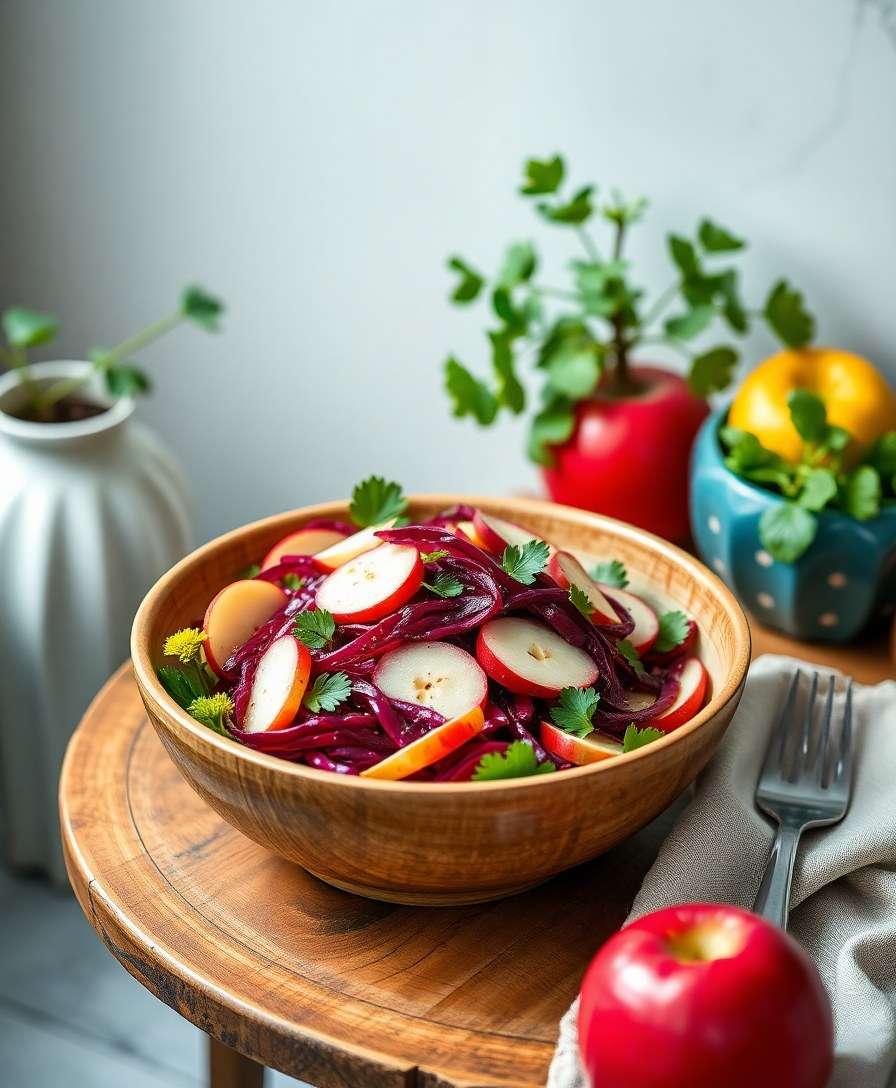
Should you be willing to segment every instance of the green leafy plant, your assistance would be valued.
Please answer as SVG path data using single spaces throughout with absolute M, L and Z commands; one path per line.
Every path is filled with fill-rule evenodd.
M 642 218 L 648 204 L 643 197 L 629 201 L 614 191 L 608 200 L 598 201 L 593 184 L 565 190 L 567 172 L 564 160 L 558 155 L 546 160 L 528 159 L 521 191 L 543 221 L 574 232 L 582 255 L 570 262 L 571 284 L 560 288 L 541 281 L 538 254 L 531 241 L 511 243 L 498 270 L 491 280 L 460 256 L 451 256 L 447 266 L 458 276 L 450 297 L 455 304 L 467 307 L 488 292 L 494 323 L 487 331 L 492 377 L 480 379 L 452 354 L 444 363 L 444 383 L 456 417 L 470 417 L 483 426 L 491 425 L 503 409 L 517 415 L 525 411 L 527 396 L 517 366 L 531 361 L 543 379 L 541 402 L 530 423 L 529 454 L 536 463 L 551 464 L 550 446 L 565 442 L 573 432 L 575 404 L 592 396 L 599 383 L 609 395 L 623 396 L 638 393 L 640 386 L 628 363 L 635 351 L 661 343 L 687 358 L 690 385 L 701 397 L 727 387 L 740 354 L 732 342 L 748 333 L 754 319 L 762 322 L 787 346 L 803 346 L 811 339 L 815 325 L 799 292 L 782 279 L 771 288 L 761 309 L 749 309 L 742 297 L 736 256 L 747 244 L 739 237 L 705 217 L 691 237 L 671 233 L 666 240 L 673 271 L 672 283 L 651 301 L 634 281 L 625 250 L 629 229 Z M 587 228 L 596 221 L 609 229 L 608 243 L 598 242 Z M 721 326 L 723 339 L 695 346 L 698 338 Z
M 859 521 L 865 521 L 878 516 L 883 505 L 896 501 L 896 431 L 884 433 L 867 451 L 859 464 L 851 468 L 845 466 L 845 457 L 851 438 L 847 431 L 828 422 L 824 402 L 816 394 L 804 389 L 794 389 L 787 398 L 791 419 L 803 442 L 802 456 L 797 463 L 789 462 L 764 447 L 753 433 L 724 425 L 719 432 L 726 466 L 738 476 L 778 493 L 787 501 L 765 509 L 759 521 L 759 534 L 762 545 L 774 559 L 784 563 L 793 563 L 805 553 L 815 538 L 818 528 L 817 514 L 826 509 L 838 509 Z
M 108 393 L 114 397 L 144 393 L 152 387 L 148 375 L 133 362 L 133 356 L 183 322 L 189 321 L 208 331 L 216 331 L 223 304 L 199 287 L 193 286 L 184 289 L 177 309 L 164 318 L 111 348 L 93 346 L 87 354 L 91 367 L 84 375 L 44 384 L 36 382 L 28 357 L 28 350 L 52 342 L 59 330 L 59 322 L 54 316 L 19 306 L 8 308 L 0 318 L 7 345 L 0 347 L 0 362 L 17 371 L 36 419 L 49 419 L 52 408 L 86 384 L 95 375 L 102 376 Z

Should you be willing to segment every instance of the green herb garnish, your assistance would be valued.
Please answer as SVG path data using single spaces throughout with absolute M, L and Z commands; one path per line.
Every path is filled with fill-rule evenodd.
M 291 572 L 284 575 L 281 579 L 281 583 L 284 587 L 293 591 L 298 591 L 305 584 L 306 578 Z
M 449 574 L 443 572 L 438 574 L 429 582 L 423 582 L 423 587 L 440 597 L 445 598 L 450 598 L 458 596 L 463 592 L 464 586 L 460 580 Z
M 678 610 L 665 612 L 660 618 L 658 636 L 652 648 L 659 653 L 667 653 L 685 641 L 690 629 L 690 624 L 686 615 Z
M 589 618 L 595 610 L 588 595 L 588 594 L 575 584 L 570 584 L 569 591 L 569 600 L 584 617 Z
M 502 554 L 501 564 L 506 573 L 522 584 L 529 585 L 533 583 L 537 574 L 541 573 L 546 567 L 549 556 L 549 549 L 547 544 L 540 540 L 532 540 L 522 545 L 508 545 Z
M 600 700 L 599 694 L 592 688 L 580 689 L 573 687 L 568 687 L 561 690 L 557 705 L 550 708 L 550 716 L 553 723 L 563 730 L 581 738 L 593 731 L 593 716 Z
M 504 752 L 494 752 L 483 755 L 472 774 L 472 781 L 489 781 L 525 777 L 550 773 L 556 770 L 555 763 L 548 761 L 539 764 L 532 744 L 526 741 L 513 741 Z
M 638 652 L 629 639 L 622 639 L 617 644 L 617 649 L 621 655 L 633 669 L 638 676 L 643 676 L 646 672 Z
M 232 715 L 234 707 L 232 699 L 228 694 L 222 692 L 211 695 L 197 697 L 186 709 L 188 713 L 203 725 L 224 736 L 229 735 L 225 722 L 226 718 Z
M 352 689 L 351 679 L 343 672 L 338 672 L 331 674 L 323 672 L 316 677 L 310 689 L 306 691 L 303 701 L 304 705 L 313 713 L 335 711 L 338 705 L 348 699 Z
M 407 508 L 407 500 L 404 495 L 401 485 L 393 481 L 387 481 L 381 476 L 372 476 L 354 486 L 350 506 L 350 515 L 355 524 L 361 527 L 381 526 L 386 522 L 401 516 Z
M 293 629 L 294 636 L 311 649 L 323 649 L 327 647 L 334 637 L 336 625 L 333 616 L 328 610 L 314 609 L 299 613 L 295 618 Z
M 665 735 L 661 730 L 648 726 L 640 729 L 632 723 L 627 727 L 623 737 L 623 753 L 629 752 L 660 739 Z
M 591 577 L 597 582 L 618 588 L 624 588 L 628 585 L 629 581 L 626 569 L 623 563 L 618 558 L 609 561 L 596 564 L 591 571 Z

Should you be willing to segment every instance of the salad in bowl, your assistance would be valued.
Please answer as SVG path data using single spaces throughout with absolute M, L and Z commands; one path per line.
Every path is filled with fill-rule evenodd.
M 693 719 L 710 696 L 709 673 L 698 655 L 699 625 L 680 607 L 659 610 L 631 588 L 627 565 L 613 554 L 586 566 L 576 555 L 515 522 L 465 503 L 410 522 L 401 486 L 373 476 L 354 488 L 348 520 L 315 517 L 269 546 L 255 566 L 211 596 L 200 622 L 166 634 L 157 675 L 169 696 L 202 725 L 252 750 L 334 774 L 398 782 L 463 783 L 546 775 L 609 760 L 656 741 Z

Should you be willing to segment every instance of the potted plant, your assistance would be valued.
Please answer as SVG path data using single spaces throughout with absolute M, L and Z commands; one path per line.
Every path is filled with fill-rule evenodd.
M 528 453 L 541 468 L 552 499 L 609 514 L 678 541 L 688 534 L 687 469 L 693 440 L 709 409 L 705 397 L 727 386 L 740 354 L 732 342 L 747 333 L 754 319 L 761 321 L 786 345 L 806 343 L 812 328 L 799 293 L 782 280 L 774 285 L 760 311 L 749 310 L 743 301 L 735 259 L 746 243 L 711 220 L 703 218 L 693 237 L 673 233 L 666 238 L 672 269 L 669 287 L 650 300 L 634 281 L 626 250 L 630 228 L 642 218 L 647 203 L 642 197 L 629 202 L 616 193 L 600 204 L 593 184 L 565 191 L 566 168 L 562 157 L 527 161 L 521 192 L 545 222 L 570 231 L 581 252 L 570 262 L 571 284 L 556 287 L 543 279 L 537 253 L 530 241 L 511 244 L 496 275 L 489 281 L 470 263 L 456 255 L 447 262 L 459 278 L 450 298 L 459 306 L 471 306 L 488 288 L 494 321 L 487 333 L 492 372 L 489 380 L 478 377 L 453 355 L 444 362 L 445 387 L 457 417 L 471 416 L 481 426 L 491 425 L 503 410 L 518 415 L 526 410 L 527 397 L 520 366 L 532 363 L 542 379 L 540 403 L 531 420 Z M 687 379 L 650 361 L 651 348 L 671 348 L 687 362 Z M 610 231 L 606 245 L 588 230 L 595 221 Z M 696 342 L 722 325 L 724 337 L 696 348 Z
M 890 614 L 896 601 L 896 397 L 878 371 L 864 359 L 839 349 L 809 347 L 782 352 L 766 360 L 744 381 L 731 406 L 709 416 L 698 437 L 692 465 L 691 484 L 693 535 L 704 560 L 732 585 L 743 603 L 764 622 L 802 640 L 849 641 L 876 616 Z
M 19 306 L 7 309 L 0 319 L 7 344 L 0 348 L 0 360 L 8 369 L 0 380 L 0 560 L 7 575 L 0 605 L 0 650 L 5 666 L 0 692 L 0 748 L 6 856 L 14 867 L 45 870 L 60 881 L 65 881 L 57 830 L 56 780 L 67 740 L 91 698 L 113 669 L 127 658 L 129 629 L 135 608 L 152 583 L 192 545 L 191 520 L 186 483 L 172 457 L 152 432 L 132 419 L 135 395 L 149 390 L 149 378 L 133 361 L 134 354 L 185 320 L 213 330 L 222 305 L 199 288 L 190 288 L 172 314 L 115 347 L 91 349 L 87 361 L 28 362 L 28 350 L 52 342 L 59 328 L 56 318 Z

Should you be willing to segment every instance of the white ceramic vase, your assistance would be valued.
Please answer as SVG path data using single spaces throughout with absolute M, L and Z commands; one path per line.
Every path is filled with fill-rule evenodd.
M 90 399 L 108 406 L 104 413 L 73 423 L 33 423 L 11 415 L 24 400 L 17 374 L 0 376 L 0 747 L 0 790 L 3 802 L 3 834 L 7 861 L 17 869 L 42 870 L 61 882 L 65 877 L 59 845 L 56 796 L 58 775 L 67 741 L 88 704 L 112 671 L 127 658 L 130 625 L 138 604 L 155 580 L 190 549 L 192 538 L 190 503 L 186 483 L 177 465 L 152 432 L 131 418 L 135 404 L 129 397 L 110 401 L 95 381 L 85 387 Z M 69 361 L 39 364 L 33 369 L 39 382 L 83 375 L 89 369 L 86 363 Z

